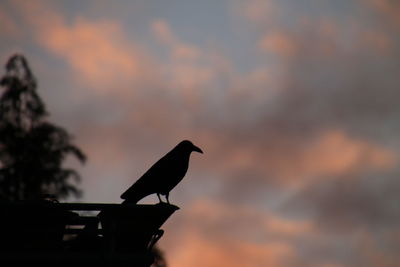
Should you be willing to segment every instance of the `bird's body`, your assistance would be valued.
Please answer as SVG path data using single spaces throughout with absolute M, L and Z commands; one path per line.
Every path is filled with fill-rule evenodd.
M 189 141 L 186 140 L 179 143 L 178 145 L 159 160 L 147 171 L 127 190 L 121 196 L 125 203 L 136 203 L 143 198 L 151 194 L 156 193 L 161 202 L 159 195 L 165 195 L 168 203 L 169 193 L 184 177 L 188 169 L 190 154 L 194 151 L 202 153 L 201 149 L 195 146 Z

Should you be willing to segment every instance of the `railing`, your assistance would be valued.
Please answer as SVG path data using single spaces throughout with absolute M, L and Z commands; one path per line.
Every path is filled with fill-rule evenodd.
M 39 263 L 43 266 L 86 266 L 94 264 L 93 266 L 149 266 L 153 261 L 151 250 L 152 246 L 160 239 L 164 231 L 159 228 L 179 207 L 163 203 L 152 205 L 115 204 L 81 203 L 56 203 L 44 201 L 40 202 L 0 203 L 0 266 L 31 266 Z

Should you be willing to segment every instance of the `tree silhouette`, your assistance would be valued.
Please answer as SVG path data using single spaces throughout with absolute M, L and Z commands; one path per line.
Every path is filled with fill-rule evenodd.
M 42 198 L 46 194 L 50 194 L 58 198 L 62 198 L 72 194 L 79 197 L 80 191 L 76 185 L 80 178 L 79 174 L 73 169 L 63 168 L 62 164 L 66 157 L 71 154 L 76 157 L 79 161 L 84 162 L 86 158 L 80 149 L 71 143 L 72 136 L 64 129 L 45 120 L 48 115 L 44 104 L 37 92 L 37 85 L 36 80 L 30 69 L 26 59 L 23 55 L 16 54 L 11 57 L 6 64 L 6 72 L 0 82 L 1 87 L 0 96 L 0 200 L 33 200 Z

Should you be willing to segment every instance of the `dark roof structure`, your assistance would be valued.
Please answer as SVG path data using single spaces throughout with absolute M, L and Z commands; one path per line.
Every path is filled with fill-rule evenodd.
M 0 266 L 73 266 L 126 267 L 149 267 L 155 260 L 151 249 L 163 234 L 161 226 L 179 207 L 165 203 L 153 205 L 118 204 L 79 203 L 56 203 L 48 201 L 39 202 L 0 202 L 1 217 L 0 222 Z

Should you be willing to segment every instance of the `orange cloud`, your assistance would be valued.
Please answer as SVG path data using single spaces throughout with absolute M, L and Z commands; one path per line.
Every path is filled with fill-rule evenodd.
M 274 16 L 278 11 L 278 6 L 272 3 L 274 1 L 266 0 L 250 0 L 248 1 L 236 1 L 235 8 L 236 12 L 242 16 L 244 16 L 250 20 L 259 23 L 264 23 Z
M 310 221 L 302 220 L 288 220 L 268 212 L 261 213 L 257 210 L 251 207 L 242 205 L 236 205 L 236 206 L 204 200 L 197 200 L 191 207 L 190 214 L 187 215 L 193 223 L 203 218 L 207 217 L 206 222 L 203 221 L 205 225 L 217 225 L 221 226 L 221 222 L 226 222 L 224 223 L 232 222 L 232 224 L 236 223 L 240 226 L 248 228 L 247 231 L 252 231 L 255 229 L 251 229 L 252 225 L 257 225 L 257 230 L 261 231 L 259 236 L 263 236 L 263 231 L 272 233 L 275 235 L 283 237 L 292 237 L 302 235 L 307 235 L 311 234 L 313 230 L 313 226 Z
M 332 130 L 324 133 L 313 143 L 305 150 L 300 160 L 301 164 L 299 164 L 298 169 L 305 174 L 314 176 L 327 174 L 330 175 L 338 175 L 357 169 L 361 169 L 365 168 L 370 169 L 388 169 L 393 167 L 396 160 L 394 153 L 389 150 L 363 140 L 354 139 L 348 136 L 342 130 Z
M 199 48 L 194 45 L 191 45 L 183 42 L 175 35 L 167 22 L 163 20 L 155 20 L 151 25 L 151 29 L 156 38 L 162 42 L 170 47 L 172 51 L 172 57 L 177 60 L 198 60 L 202 53 Z
M 170 45 L 175 44 L 173 43 L 177 42 L 176 38 L 166 21 L 160 19 L 152 22 L 151 27 L 151 29 L 153 33 L 157 38 L 157 39 L 163 43 Z
M 380 12 L 393 23 L 398 26 L 400 26 L 400 3 L 396 1 L 384 0 L 363 0 L 365 1 L 375 8 Z
M 286 239 L 300 234 L 306 235 L 310 233 L 311 228 L 302 222 L 288 221 L 272 215 L 262 214 L 252 208 L 241 206 L 231 206 L 220 203 L 200 200 L 192 205 L 185 216 L 184 228 L 180 228 L 178 238 L 171 243 L 167 255 L 168 262 L 174 266 L 222 266 L 250 266 L 286 266 L 287 262 L 296 258 L 296 251 L 292 243 Z M 271 236 L 270 240 L 252 241 L 249 235 L 243 233 L 251 232 L 260 238 L 264 236 Z M 272 236 L 280 236 L 285 238 L 272 238 Z
M 325 58 L 336 54 L 334 53 L 338 48 L 338 42 L 340 39 L 340 34 L 347 30 L 339 27 L 338 23 L 331 19 L 323 18 L 317 20 L 306 16 L 299 19 L 296 32 L 281 26 L 275 26 L 272 30 L 267 28 L 263 32 L 258 43 L 258 47 L 261 51 L 278 55 L 284 59 L 286 58 L 290 59 L 294 57 L 299 57 L 304 56 L 305 53 L 312 53 L 312 57 Z
M 361 42 L 371 48 L 371 50 L 375 51 L 383 55 L 386 55 L 392 52 L 393 46 L 393 40 L 385 33 L 381 31 L 377 31 L 369 30 L 371 31 L 367 31 L 363 34 Z
M 270 231 L 276 234 L 286 236 L 297 236 L 304 235 L 306 234 L 311 235 L 313 230 L 313 226 L 311 222 L 307 221 L 292 221 L 288 220 L 275 216 L 269 216 L 265 221 L 265 229 Z
M 361 139 L 356 139 L 348 135 L 344 131 L 337 129 L 333 129 L 324 131 L 312 141 L 303 140 L 304 144 L 299 144 L 300 140 L 291 140 L 291 136 L 265 136 L 265 144 L 252 144 L 252 142 L 238 142 L 234 139 L 229 141 L 225 139 L 226 144 L 223 147 L 215 148 L 215 153 L 219 155 L 218 151 L 224 151 L 224 155 L 216 159 L 211 159 L 211 161 L 222 161 L 215 167 L 224 172 L 236 173 L 245 170 L 256 171 L 267 179 L 277 179 L 282 181 L 299 182 L 317 177 L 325 176 L 349 174 L 355 172 L 365 172 L 373 170 L 387 170 L 393 168 L 397 160 L 395 153 L 388 149 Z M 207 141 L 208 144 L 219 143 Z M 213 138 L 210 135 L 208 139 Z
M 81 19 L 77 19 L 72 27 L 62 24 L 51 26 L 41 34 L 41 43 L 52 52 L 65 59 L 79 76 L 83 80 L 87 82 L 95 88 L 99 90 L 114 90 L 118 88 L 125 89 L 128 85 L 132 86 L 135 81 L 142 81 L 148 79 L 150 75 L 149 58 L 146 58 L 145 53 L 135 44 L 126 40 L 121 26 L 115 22 L 109 21 L 92 22 Z M 155 68 L 152 75 L 157 76 Z M 118 81 L 118 86 L 114 86 L 116 81 Z
M 78 19 L 73 26 L 57 25 L 48 28 L 42 35 L 42 44 L 52 52 L 66 59 L 69 63 L 82 77 L 95 84 L 100 84 L 104 82 L 109 83 L 113 81 L 122 79 L 129 80 L 139 75 L 140 62 L 139 57 L 136 53 L 136 47 L 132 44 L 126 45 L 120 25 L 114 22 L 104 21 L 95 23 L 86 21 L 83 19 Z
M 218 72 L 214 64 L 215 57 L 210 53 L 193 44 L 181 41 L 172 30 L 169 24 L 163 20 L 155 20 L 151 25 L 151 30 L 156 39 L 158 40 L 169 49 L 169 60 L 165 63 L 161 63 L 164 76 L 168 83 L 170 91 L 178 91 L 183 98 L 185 102 L 189 103 L 193 106 L 198 101 L 202 91 L 214 80 Z
M 282 56 L 290 57 L 295 55 L 299 49 L 298 46 L 297 40 L 293 38 L 289 35 L 282 32 L 275 32 L 267 34 L 262 40 L 261 40 L 259 45 L 262 50 L 265 51 L 274 53 L 279 55 Z
M 382 248 L 378 240 L 374 239 L 372 234 L 368 232 L 361 232 L 360 236 L 358 244 L 359 244 L 359 248 L 360 253 L 364 256 L 367 262 L 372 266 L 395 267 L 400 265 L 400 258 L 397 253 L 392 254 L 382 249 Z M 391 244 L 396 248 L 399 244 L 398 239 L 395 244 Z M 392 233 L 386 233 L 389 235 L 397 233 L 390 232 Z M 388 238 L 382 242 L 387 242 Z
M 33 34 L 36 41 L 50 52 L 65 60 L 81 80 L 95 89 L 104 92 L 120 88 L 126 88 L 126 85 L 130 85 L 137 80 L 144 80 L 149 77 L 150 61 L 145 52 L 136 44 L 127 40 L 123 28 L 118 22 L 109 20 L 90 21 L 83 18 L 74 18 L 71 23 L 67 23 L 61 12 L 58 12 L 55 6 L 48 3 L 38 1 L 34 3 L 23 1 L 16 1 L 15 6 L 20 12 L 24 18 L 33 28 Z M 119 82 L 118 86 L 115 86 L 115 81 Z
M 202 235 L 195 232 L 187 232 L 181 243 L 180 249 L 167 254 L 167 261 L 171 266 L 182 267 L 186 266 L 199 267 L 207 266 L 212 267 L 243 267 L 266 266 L 285 266 L 283 262 L 287 259 L 293 257 L 293 253 L 292 248 L 282 243 L 258 244 L 245 242 L 237 240 L 232 240 L 228 242 L 224 242 L 220 240 L 206 238 Z
M 15 20 L 8 14 L 4 7 L 0 5 L 0 33 L 4 38 L 4 36 L 13 37 L 19 36 L 21 33 L 21 31 Z

